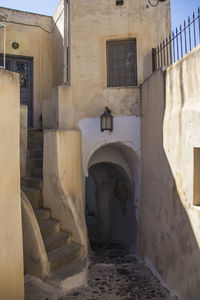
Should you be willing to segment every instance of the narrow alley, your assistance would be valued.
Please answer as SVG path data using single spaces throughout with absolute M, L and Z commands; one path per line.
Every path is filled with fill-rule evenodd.
M 175 298 L 169 298 L 169 291 L 161 285 L 158 279 L 154 276 L 150 270 L 144 263 L 137 259 L 135 255 L 131 255 L 124 249 L 110 245 L 109 247 L 98 245 L 98 248 L 94 249 L 93 255 L 90 259 L 89 276 L 88 285 L 84 287 L 73 290 L 66 295 L 57 297 L 56 295 L 51 295 L 51 293 L 36 289 L 29 283 L 26 284 L 26 300 L 75 300 L 142 300 L 150 299 L 153 300 L 164 300 L 171 299 L 175 300 Z

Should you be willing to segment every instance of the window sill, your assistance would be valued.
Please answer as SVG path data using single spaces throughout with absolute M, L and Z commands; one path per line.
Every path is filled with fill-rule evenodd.
M 139 85 L 134 85 L 136 86 L 105 86 L 104 89 L 132 89 L 139 88 Z
M 200 211 L 200 204 L 198 205 L 194 205 L 193 203 L 192 208 L 194 208 L 196 210 Z

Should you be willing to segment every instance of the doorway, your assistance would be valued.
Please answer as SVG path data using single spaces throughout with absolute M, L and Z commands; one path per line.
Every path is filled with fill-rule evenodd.
M 16 56 L 8 56 L 10 55 L 6 56 L 6 69 L 15 72 L 19 73 L 20 77 L 20 104 L 23 105 L 27 105 L 28 109 L 28 127 L 33 127 L 33 58 L 28 57 Z M 1 55 L 0 60 L 0 66 L 3 66 L 3 58 Z
M 86 220 L 88 232 L 88 236 L 91 248 L 94 249 L 97 244 L 109 244 L 135 248 L 137 237 L 137 231 L 136 210 L 134 198 L 135 193 L 133 184 L 123 168 L 116 164 L 107 162 L 103 162 L 92 165 L 89 169 L 89 175 L 86 180 Z

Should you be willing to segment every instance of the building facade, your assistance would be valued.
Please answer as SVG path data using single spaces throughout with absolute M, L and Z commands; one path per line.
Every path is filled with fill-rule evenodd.
M 3 25 L 0 29 L 0 41 L 4 39 L 3 26 L 6 26 L 6 46 L 0 45 L 0 64 L 9 70 L 19 73 L 21 113 L 21 169 L 22 201 L 24 260 L 25 273 L 39 277 L 53 285 L 64 289 L 86 282 L 87 272 L 88 240 L 92 248 L 92 243 L 110 241 L 126 245 L 134 252 L 139 252 L 140 236 L 140 222 L 141 166 L 141 110 L 142 105 L 140 84 L 152 74 L 151 49 L 168 35 L 171 29 L 170 10 L 170 1 L 162 2 L 156 7 L 151 7 L 146 0 L 125 0 L 120 2 L 115 0 L 69 0 L 60 2 L 52 18 L 51 17 L 0 7 L 0 15 Z M 113 118 L 113 130 L 101 131 L 100 118 L 106 107 L 110 108 Z M 57 281 L 56 272 L 61 270 L 64 275 L 70 264 L 75 264 L 75 271 L 77 261 L 83 265 L 81 269 L 77 268 L 73 281 L 69 275 Z M 57 252 L 57 258 L 53 257 L 52 251 Z M 26 141 L 28 131 L 28 144 Z

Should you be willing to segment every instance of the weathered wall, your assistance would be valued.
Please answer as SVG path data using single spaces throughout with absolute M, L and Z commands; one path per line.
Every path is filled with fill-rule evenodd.
M 49 98 L 51 94 L 52 82 L 52 34 L 48 33 L 44 31 L 40 28 L 34 26 L 40 26 L 48 31 L 51 31 L 53 25 L 53 21 L 52 17 L 34 14 L 0 7 L 0 12 L 8 15 L 7 20 L 8 21 L 27 24 L 32 26 L 28 26 L 17 24 L 13 24 L 8 22 L 7 28 L 6 49 L 6 54 L 8 55 L 32 57 L 33 59 L 33 100 L 34 122 L 34 127 L 40 127 L 39 118 L 41 113 L 42 107 L 42 101 Z M 19 49 L 12 49 L 12 43 L 16 41 L 19 43 Z M 3 40 L 3 29 L 0 29 L 0 40 L 4 41 Z M 0 43 L 0 53 L 3 53 L 3 43 Z
M 51 209 L 52 217 L 60 221 L 62 230 L 72 233 L 72 240 L 85 246 L 85 249 L 87 253 L 87 235 L 85 223 L 84 206 L 84 197 L 83 176 L 82 165 L 81 142 L 81 138 L 80 131 L 76 130 L 67 131 L 51 130 L 44 130 L 44 151 L 43 174 L 43 196 L 44 206 Z
M 20 184 L 20 155 L 19 151 L 20 147 L 19 141 L 20 133 L 20 113 L 19 90 L 19 78 L 17 74 L 0 69 L 0 135 L 1 139 L 0 148 L 0 170 L 1 174 L 0 185 L 0 265 L 0 300 L 9 300 L 13 299 L 20 300 L 24 300 L 23 256 L 22 228 L 21 213 Z
M 150 7 L 146 8 L 146 0 L 125 0 L 123 6 L 116 6 L 115 0 L 88 0 L 84 1 L 74 0 L 71 3 L 70 35 L 71 37 L 70 52 L 71 86 L 66 88 L 60 104 L 61 111 L 66 110 L 72 112 L 70 122 L 68 118 L 63 118 L 63 114 L 59 115 L 59 129 L 68 129 L 76 127 L 77 123 L 80 119 L 97 117 L 104 111 L 104 107 L 107 106 L 112 110 L 113 114 L 128 115 L 138 115 L 138 104 L 140 97 L 138 87 L 118 88 L 113 88 L 107 87 L 106 45 L 106 41 L 133 38 L 137 38 L 137 54 L 138 84 L 150 75 L 152 69 L 151 56 L 151 49 L 170 32 L 170 2 L 169 0 L 154 8 Z M 60 46 L 58 46 L 58 54 L 60 50 Z M 58 67 L 55 71 L 58 72 Z
M 27 274 L 36 276 L 40 278 L 45 279 L 50 273 L 50 268 L 48 259 L 40 229 L 32 207 L 28 199 L 25 194 L 21 191 L 22 213 L 23 235 L 24 264 L 24 273 Z
M 191 52 L 178 62 L 167 69 L 166 73 L 159 70 L 143 83 L 141 90 L 142 94 L 142 182 L 141 205 L 141 229 L 140 242 L 142 255 L 150 259 L 168 285 L 185 300 L 194 300 L 199 299 L 200 262 L 200 212 L 199 207 L 193 205 L 194 161 L 194 147 L 200 147 L 200 112 L 199 108 L 200 98 L 200 76 L 198 68 L 200 61 L 200 46 Z

